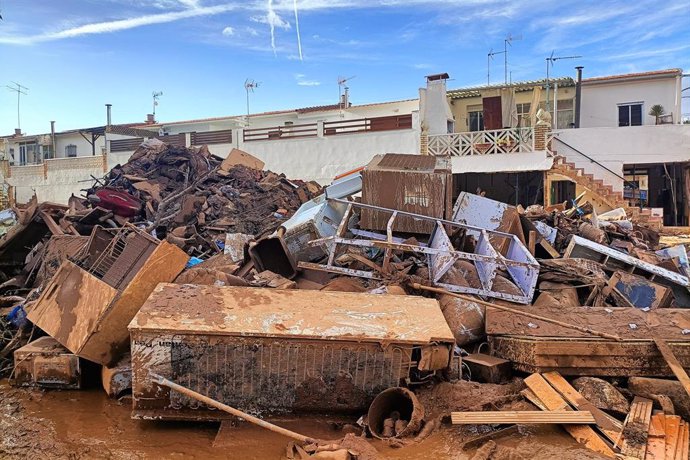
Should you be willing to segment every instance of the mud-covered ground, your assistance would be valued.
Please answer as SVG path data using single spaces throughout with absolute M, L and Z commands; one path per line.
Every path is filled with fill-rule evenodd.
M 217 439 L 219 425 L 210 423 L 149 422 L 130 419 L 130 400 L 117 401 L 110 399 L 99 389 L 80 391 L 46 391 L 14 388 L 2 382 L 0 388 L 0 458 L 5 459 L 229 459 L 284 459 L 288 439 L 245 422 L 224 430 Z M 520 427 L 519 433 L 496 440 L 498 447 L 489 458 L 497 460 L 540 459 L 557 458 L 561 460 L 597 459 L 602 458 L 579 445 L 558 427 L 543 426 L 539 427 Z M 487 427 L 455 427 L 443 423 L 430 437 L 419 443 L 399 448 L 393 448 L 380 441 L 371 441 L 382 459 L 471 459 L 477 450 L 462 451 L 463 442 L 491 429 Z M 339 439 L 345 434 L 341 426 L 355 423 L 355 418 L 331 418 L 281 417 L 275 423 L 310 436 L 325 439 Z M 480 392 L 476 384 L 445 385 L 420 398 L 433 407 L 465 410 L 476 405 Z M 500 388 L 494 396 L 500 399 L 508 399 L 502 393 L 513 393 Z M 525 409 L 524 402 L 514 400 L 515 409 Z

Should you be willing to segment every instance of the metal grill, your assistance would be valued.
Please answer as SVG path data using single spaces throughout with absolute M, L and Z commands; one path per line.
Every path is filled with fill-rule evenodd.
M 131 279 L 136 273 L 136 267 L 142 264 L 158 244 L 157 240 L 150 237 L 145 233 L 133 226 L 128 224 L 120 229 L 112 236 L 107 231 L 100 227 L 95 227 L 88 244 L 84 248 L 73 260 L 76 264 L 95 277 L 100 279 L 115 289 L 121 290 Z M 98 248 L 106 242 L 111 237 L 103 249 Z
M 201 343 L 188 341 L 175 343 L 171 351 L 172 379 L 177 382 L 219 401 L 249 409 L 289 409 L 293 408 L 318 409 L 312 406 L 304 407 L 311 390 L 311 384 L 316 384 L 319 390 L 334 391 L 339 380 L 346 379 L 356 393 L 371 398 L 383 389 L 399 385 L 401 381 L 409 376 L 411 370 L 417 363 L 412 361 L 413 347 L 390 346 L 384 350 L 377 344 L 368 344 L 280 341 L 255 339 L 218 343 Z M 199 403 L 179 393 L 171 392 L 170 400 L 172 408 L 199 408 Z M 352 400 L 342 404 L 353 404 Z

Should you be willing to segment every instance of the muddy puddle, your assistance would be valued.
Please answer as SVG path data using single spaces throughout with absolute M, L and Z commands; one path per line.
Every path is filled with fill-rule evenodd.
M 45 391 L 13 388 L 3 381 L 0 385 L 0 429 L 2 436 L 0 447 L 0 459 L 44 458 L 49 459 L 243 459 L 283 459 L 288 439 L 245 422 L 223 428 L 221 435 L 217 436 L 219 424 L 137 421 L 130 418 L 130 400 L 117 401 L 110 399 L 99 389 L 80 391 Z M 507 459 L 559 458 L 559 460 L 601 458 L 580 446 L 558 428 L 553 427 L 523 428 L 512 436 L 496 439 L 500 449 L 490 458 Z M 481 434 L 482 428 L 444 425 L 423 442 L 399 448 L 393 448 L 380 441 L 372 441 L 382 459 L 470 459 L 476 450 L 462 451 L 461 446 L 464 441 Z M 344 424 L 355 424 L 355 418 L 328 418 L 282 417 L 271 421 L 280 425 L 313 437 L 328 439 L 342 438 L 344 434 L 341 428 Z

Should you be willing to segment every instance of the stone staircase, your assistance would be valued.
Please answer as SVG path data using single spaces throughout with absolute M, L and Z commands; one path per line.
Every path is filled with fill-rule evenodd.
M 554 152 L 554 162 L 552 171 L 563 176 L 567 177 L 583 188 L 587 190 L 612 209 L 620 207 L 626 208 L 630 205 L 624 198 L 622 192 L 614 191 L 611 185 L 605 184 L 603 180 L 595 178 L 592 174 L 585 173 L 583 168 L 576 167 L 574 163 L 568 162 L 565 156 L 559 155 Z

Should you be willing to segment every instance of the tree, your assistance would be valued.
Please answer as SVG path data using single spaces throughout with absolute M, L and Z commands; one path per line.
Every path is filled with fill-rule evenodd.
M 658 104 L 654 105 L 650 108 L 650 110 L 649 115 L 655 117 L 655 124 L 658 125 L 659 123 L 660 117 L 664 115 L 665 114 L 665 110 L 662 105 Z

